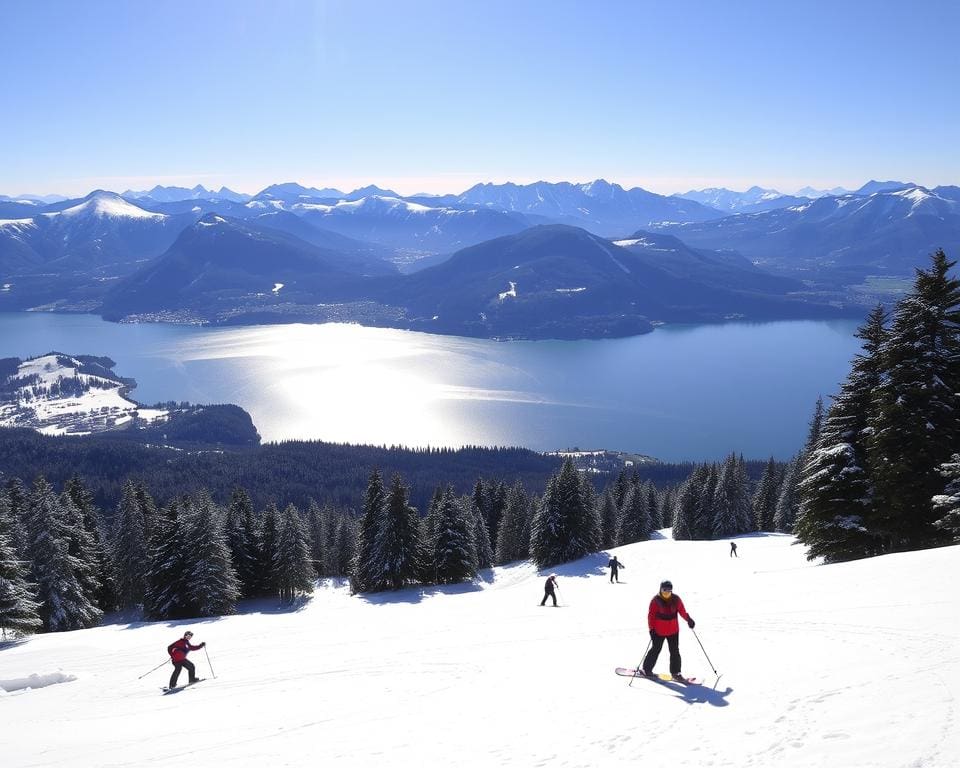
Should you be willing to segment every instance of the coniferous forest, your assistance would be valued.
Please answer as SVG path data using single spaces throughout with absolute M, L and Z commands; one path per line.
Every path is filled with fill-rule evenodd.
M 720 539 L 757 531 L 793 532 L 814 557 L 831 562 L 944 544 L 960 539 L 960 282 L 949 275 L 952 264 L 940 250 L 927 270 L 918 270 L 912 291 L 889 312 L 878 305 L 858 331 L 863 347 L 830 407 L 816 402 L 805 445 L 790 462 L 748 462 L 733 452 L 721 463 L 640 466 L 613 475 L 578 471 L 573 462 L 520 449 L 409 450 L 308 443 L 278 444 L 234 452 L 185 452 L 104 440 L 47 438 L 22 430 L 4 430 L 0 442 L 4 482 L 0 489 L 0 625 L 5 635 L 93 627 L 110 611 L 139 612 L 151 620 L 232 614 L 239 599 L 261 597 L 292 603 L 312 591 L 316 578 L 348 579 L 354 594 L 469 581 L 483 568 L 528 558 L 543 568 L 570 561 L 599 550 L 649 539 L 659 529 L 671 526 L 674 539 Z

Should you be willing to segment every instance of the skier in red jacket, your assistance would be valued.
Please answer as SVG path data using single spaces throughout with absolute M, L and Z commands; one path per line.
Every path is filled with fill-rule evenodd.
M 192 645 L 190 639 L 194 634 L 190 631 L 186 631 L 182 637 L 167 647 L 167 651 L 174 666 L 174 670 L 170 679 L 169 688 L 175 688 L 182 668 L 186 668 L 188 672 L 188 683 L 192 684 L 198 682 L 195 672 L 195 665 L 186 658 L 189 651 L 196 650 L 205 647 L 205 641 L 198 645 Z
M 678 614 L 684 618 L 691 629 L 696 625 L 693 618 L 689 616 L 680 597 L 673 593 L 672 583 L 668 580 L 661 582 L 659 591 L 650 602 L 648 613 L 648 624 L 650 633 L 651 647 L 643 662 L 643 673 L 650 677 L 665 640 L 668 644 L 670 656 L 670 674 L 674 679 L 683 680 L 681 673 L 681 657 L 679 651 L 679 626 L 677 618 Z

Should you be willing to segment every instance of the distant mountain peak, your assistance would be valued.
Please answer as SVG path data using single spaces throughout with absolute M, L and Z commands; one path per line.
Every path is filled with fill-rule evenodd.
M 104 190 L 96 190 L 88 195 L 79 203 L 55 213 L 43 214 L 47 216 L 61 216 L 69 218 L 79 216 L 92 216 L 100 218 L 149 219 L 158 221 L 167 218 L 162 214 L 149 212 L 129 202 L 116 193 Z

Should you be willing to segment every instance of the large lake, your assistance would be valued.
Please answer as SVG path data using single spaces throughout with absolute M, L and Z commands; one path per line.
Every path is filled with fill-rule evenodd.
M 415 446 L 518 445 L 540 450 L 603 448 L 649 454 L 665 460 L 716 459 L 734 450 L 750 458 L 788 458 L 802 446 L 816 398 L 836 393 L 859 346 L 853 321 L 802 321 L 663 327 L 650 334 L 617 340 L 498 342 L 347 325 L 277 325 L 219 329 L 153 324 L 112 324 L 92 315 L 0 314 L 0 357 L 27 357 L 51 351 L 109 356 L 117 362 L 116 373 L 139 381 L 133 396 L 142 403 L 188 400 L 197 403 L 236 403 L 248 410 L 265 441 L 304 438 L 341 442 Z

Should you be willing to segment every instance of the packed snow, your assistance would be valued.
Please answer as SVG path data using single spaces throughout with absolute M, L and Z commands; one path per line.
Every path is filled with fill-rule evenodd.
M 802 547 L 786 534 L 738 537 L 738 557 L 733 558 L 727 541 L 677 542 L 663 537 L 610 550 L 625 565 L 619 585 L 609 583 L 606 552 L 557 567 L 560 607 L 539 607 L 545 575 L 527 562 L 493 569 L 472 584 L 351 597 L 346 586 L 324 582 L 311 600 L 290 610 L 269 601 L 246 604 L 238 616 L 189 622 L 115 623 L 94 629 L 38 636 L 6 645 L 0 653 L 0 683 L 16 682 L 16 691 L 0 692 L 4 766 L 30 767 L 215 765 L 488 766 L 813 767 L 950 768 L 960 756 L 960 613 L 953 580 L 960 569 L 960 550 L 957 546 L 826 566 L 807 563 Z M 704 686 L 618 678 L 613 668 L 637 666 L 648 643 L 646 609 L 661 579 L 669 578 L 696 622 L 695 635 L 681 622 L 683 673 L 704 679 Z M 190 655 L 205 682 L 163 695 L 171 669 L 164 650 L 189 627 L 207 647 Z M 655 671 L 667 671 L 666 647 Z M 37 685 L 21 686 L 37 674 Z

